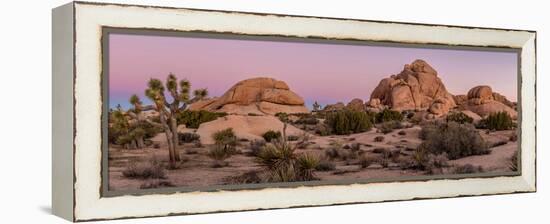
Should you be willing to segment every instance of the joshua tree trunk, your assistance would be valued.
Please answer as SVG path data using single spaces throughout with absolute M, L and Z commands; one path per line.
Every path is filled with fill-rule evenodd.
M 161 112 L 159 116 L 160 118 L 161 123 L 164 129 L 167 141 L 168 146 L 169 158 L 170 164 L 173 168 L 174 167 L 176 162 L 175 155 L 175 148 L 173 142 L 173 135 L 168 124 L 163 110 L 160 110 Z
M 181 161 L 180 156 L 178 152 L 177 147 L 179 144 L 178 134 L 177 129 L 177 122 L 173 114 L 172 117 L 170 119 L 170 128 L 172 133 L 172 137 L 174 156 L 175 161 Z

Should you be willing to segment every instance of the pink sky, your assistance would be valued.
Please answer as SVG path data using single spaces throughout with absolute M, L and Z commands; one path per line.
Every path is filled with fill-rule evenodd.
M 147 82 L 152 77 L 164 80 L 171 71 L 179 78 L 187 78 L 192 84 L 192 88 L 208 88 L 211 96 L 220 96 L 235 83 L 241 80 L 258 76 L 269 77 L 285 81 L 293 91 L 303 97 L 309 107 L 316 100 L 322 105 L 341 101 L 346 103 L 353 98 L 368 100 L 372 91 L 381 79 L 400 72 L 405 64 L 410 63 L 416 59 L 423 59 L 438 71 L 439 76 L 451 94 L 464 94 L 472 87 L 478 85 L 488 85 L 514 102 L 517 97 L 517 53 L 507 52 L 497 52 L 393 47 L 377 46 L 306 43 L 246 40 L 215 39 L 117 34 L 110 34 L 109 91 L 110 108 L 120 104 L 127 109 L 129 95 L 138 94 L 145 103 L 149 103 L 144 94 Z

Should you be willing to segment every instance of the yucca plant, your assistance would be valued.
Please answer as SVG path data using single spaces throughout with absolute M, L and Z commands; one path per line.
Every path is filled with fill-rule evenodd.
M 318 157 L 311 154 L 305 154 L 299 155 L 296 160 L 296 165 L 298 173 L 297 173 L 298 178 L 302 181 L 306 181 L 315 180 L 314 172 L 319 163 L 319 159 Z

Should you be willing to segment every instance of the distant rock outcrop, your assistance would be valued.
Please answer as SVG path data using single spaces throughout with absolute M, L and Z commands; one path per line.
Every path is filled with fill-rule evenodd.
M 363 100 L 362 100 L 358 98 L 354 98 L 346 105 L 346 109 L 350 110 L 359 111 L 365 111 L 365 107 L 366 108 L 364 103 Z
M 244 80 L 239 82 L 232 87 L 220 97 L 196 102 L 190 105 L 190 110 L 204 110 L 222 112 L 226 112 L 232 114 L 247 114 L 251 113 L 258 114 L 268 114 L 273 115 L 280 112 L 291 113 L 307 113 L 308 111 L 304 104 L 304 100 L 298 95 L 291 90 L 285 82 L 269 78 L 260 77 Z
M 422 60 L 415 60 L 413 63 L 405 65 L 403 71 L 396 75 L 392 75 L 391 77 L 382 79 L 378 85 L 373 91 L 368 106 L 375 107 L 379 104 L 387 106 L 394 110 L 402 111 L 403 110 L 427 110 L 431 113 L 437 116 L 448 113 L 449 110 L 456 106 L 454 98 L 446 89 L 440 78 L 437 75 L 437 71 L 432 68 L 429 64 Z
M 500 94 L 492 91 L 492 88 L 489 86 L 483 85 L 474 87 L 468 91 L 467 100 L 459 102 L 459 107 L 464 109 L 469 110 L 477 114 L 482 117 L 484 117 L 492 113 L 499 112 L 507 112 L 512 118 L 517 119 L 517 112 L 513 108 L 514 104 Z
M 338 102 L 334 104 L 328 104 L 324 107 L 323 111 L 328 111 L 328 112 L 332 111 L 336 111 L 345 109 L 346 105 L 345 104 L 341 102 Z

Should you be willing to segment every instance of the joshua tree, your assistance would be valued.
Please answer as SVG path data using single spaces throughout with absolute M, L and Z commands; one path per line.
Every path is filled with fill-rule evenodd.
M 133 113 L 134 112 L 137 116 L 137 114 L 141 113 L 142 109 L 142 103 L 139 97 L 135 94 L 134 94 L 130 97 L 129 101 L 134 107 Z
M 148 83 L 148 87 L 145 91 L 145 95 L 154 102 L 155 108 L 158 111 L 161 125 L 166 135 L 169 152 L 169 158 L 171 166 L 175 166 L 177 162 L 181 160 L 178 152 L 177 151 L 178 140 L 176 115 L 181 111 L 186 109 L 188 104 L 204 97 L 206 97 L 207 93 L 206 89 L 195 91 L 195 97 L 190 100 L 189 98 L 190 86 L 190 82 L 185 79 L 178 81 L 174 74 L 169 74 L 166 80 L 165 86 L 172 99 L 171 104 L 167 99 L 165 95 L 165 88 L 161 80 L 151 78 Z M 197 93 L 201 93 L 201 95 L 197 95 Z
M 319 111 L 321 107 L 320 103 L 319 105 L 317 101 L 315 101 L 313 105 L 313 111 Z
M 192 102 L 198 101 L 203 99 L 207 97 L 208 95 L 208 90 L 204 88 L 202 89 L 198 89 L 194 90 L 194 99 L 193 97 Z
M 137 120 L 137 122 L 133 125 L 136 126 L 129 134 L 133 141 L 135 141 L 136 148 L 143 148 L 144 146 L 144 142 L 145 130 L 142 128 L 138 126 L 143 123 L 143 117 L 140 115 L 142 111 L 142 103 L 139 97 L 135 94 L 130 97 L 129 102 L 134 106 L 133 110 L 129 110 L 128 113 L 131 117 Z

